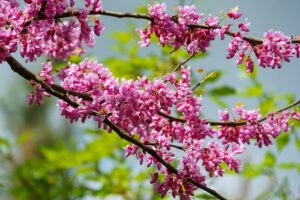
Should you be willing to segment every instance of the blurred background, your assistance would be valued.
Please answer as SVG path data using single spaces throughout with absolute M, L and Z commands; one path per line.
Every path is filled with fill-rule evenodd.
M 12 72 L 6 63 L 2 63 L 0 77 L 0 199 L 26 200 L 81 199 L 87 200 L 110 199 L 160 199 L 149 183 L 149 173 L 153 170 L 140 165 L 134 158 L 124 159 L 122 148 L 126 143 L 113 134 L 109 134 L 96 128 L 92 120 L 85 124 L 77 123 L 71 124 L 61 117 L 54 98 L 47 98 L 42 106 L 28 106 L 27 95 L 31 90 L 31 85 Z M 243 102 L 248 109 L 259 107 L 264 114 L 277 109 L 292 102 L 300 97 L 299 80 L 300 73 L 299 60 L 293 59 L 291 63 L 284 63 L 281 70 L 264 69 L 257 66 L 255 73 L 250 75 L 245 73 L 244 66 L 237 66 L 234 59 L 226 60 L 226 54 L 229 38 L 224 41 L 215 40 L 207 53 L 199 55 L 188 63 L 194 71 L 193 83 L 199 82 L 204 76 L 196 71 L 203 67 L 204 75 L 216 70 L 217 76 L 207 81 L 194 92 L 203 95 L 203 115 L 209 119 L 218 120 L 218 110 L 233 107 L 238 102 Z M 272 147 L 260 149 L 254 145 L 250 146 L 242 157 L 243 163 L 240 175 L 228 172 L 224 177 L 208 179 L 208 184 L 229 199 L 300 199 L 300 138 L 299 123 L 295 123 L 291 132 L 281 134 Z M 144 74 L 152 78 L 161 76 L 172 70 L 176 65 L 188 57 L 184 50 L 179 50 L 170 56 L 171 47 L 162 48 L 154 43 L 148 48 L 140 48 L 137 44 L 139 38 L 135 31 L 136 28 L 144 28 L 147 22 L 140 20 L 100 17 L 106 28 L 102 35 L 98 37 L 94 49 L 88 49 L 83 58 L 72 56 L 69 61 L 77 63 L 86 56 L 100 61 L 112 70 L 116 77 L 135 78 Z M 219 15 L 238 5 L 239 9 L 252 25 L 250 35 L 261 39 L 264 32 L 270 29 L 283 31 L 286 35 L 300 35 L 300 28 L 298 24 L 300 0 L 276 0 L 193 0 L 166 0 L 169 11 L 174 13 L 175 7 L 182 4 L 195 4 L 201 13 Z M 154 1 L 130 0 L 126 1 L 114 0 L 102 0 L 104 9 L 125 12 L 146 12 L 146 5 Z M 41 58 L 35 63 L 27 63 L 17 54 L 13 55 L 32 71 L 38 71 L 45 58 Z M 210 196 L 198 190 L 196 199 L 212 199 Z M 56 68 L 63 66 L 64 62 L 56 62 Z M 172 199 L 168 196 L 164 199 Z M 83 3 L 78 1 L 78 5 Z

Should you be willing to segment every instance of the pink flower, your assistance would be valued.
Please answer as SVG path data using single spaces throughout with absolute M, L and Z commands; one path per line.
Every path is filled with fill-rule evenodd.
M 185 6 L 183 7 L 179 6 L 178 9 L 178 23 L 183 25 L 198 24 L 200 21 L 204 16 L 204 14 L 200 13 L 202 14 L 197 13 L 197 8 L 193 5 L 189 6 Z
M 139 33 L 141 40 L 137 43 L 142 47 L 146 47 L 150 45 L 150 34 L 148 30 L 149 29 L 145 29 L 141 30 L 137 30 L 137 32 Z
M 28 98 L 29 106 L 30 104 L 31 106 L 35 99 L 39 106 L 40 105 L 43 103 L 43 95 L 47 96 L 48 98 L 50 95 L 50 94 L 46 92 L 42 85 L 32 80 L 31 83 L 35 90 L 35 92 L 31 92 L 28 96 Z M 38 74 L 41 79 L 48 85 L 50 85 L 54 83 L 54 78 L 52 74 L 52 67 L 51 62 L 46 63 L 48 64 L 42 64 L 42 69 Z
M 239 23 L 238 26 L 239 29 L 245 32 L 249 32 L 251 30 L 249 29 L 250 23 L 248 22 L 242 22 L 244 23 Z
M 247 68 L 247 72 L 252 73 L 254 69 L 254 64 L 251 58 L 250 57 L 249 55 L 246 60 L 246 64 L 245 64 Z
M 0 64 L 8 55 L 17 51 L 18 40 L 20 33 L 22 30 L 22 26 L 24 25 L 25 19 L 22 12 L 19 8 L 19 4 L 15 1 L 3 0 L 0 4 Z
M 214 27 L 218 26 L 219 21 L 218 23 L 218 17 L 214 17 L 210 15 L 209 16 L 208 18 L 205 22 L 205 24 L 209 26 Z
M 238 10 L 238 6 L 234 8 L 228 13 L 227 12 L 227 16 L 235 20 L 241 17 L 242 15 L 242 13 L 239 13 Z
M 295 53 L 293 45 L 291 43 L 291 38 L 286 36 L 282 33 L 278 31 L 274 31 L 270 30 L 264 34 L 263 44 L 260 45 L 254 48 L 255 53 L 258 58 L 259 64 L 263 67 L 272 67 L 273 69 L 277 67 L 281 69 L 281 63 L 285 61 L 285 62 L 289 62 L 291 57 L 294 56 Z

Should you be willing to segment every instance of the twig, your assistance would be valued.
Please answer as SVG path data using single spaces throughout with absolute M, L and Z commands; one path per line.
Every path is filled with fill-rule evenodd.
M 173 121 L 182 122 L 180 123 L 184 123 L 187 121 L 184 119 L 175 117 L 167 114 L 161 111 L 158 111 L 158 114 L 168 119 L 172 122 Z
M 197 54 L 193 54 L 191 55 L 185 60 L 177 65 L 175 69 L 174 67 L 174 70 L 171 72 L 176 72 L 179 68 L 185 64 Z
M 198 82 L 191 90 L 193 91 L 202 84 L 200 83 L 202 82 Z
M 229 122 L 211 121 L 206 121 L 206 124 L 210 124 L 212 126 L 231 126 L 233 127 L 246 125 L 247 123 L 247 121 L 235 122 L 231 121 Z M 274 112 L 271 112 L 266 115 L 257 121 L 257 123 L 259 123 L 265 121 L 270 115 L 275 114 L 275 115 L 287 110 L 291 108 L 296 106 L 296 105 L 300 104 L 300 100 L 298 100 L 294 102 Z M 185 119 L 179 118 L 172 116 L 169 115 L 161 111 L 159 111 L 158 114 L 172 121 L 176 121 L 178 122 L 185 123 L 186 121 Z
M 153 17 L 147 14 L 138 13 L 120 12 L 109 11 L 105 10 L 94 12 L 96 11 L 91 11 L 90 10 L 89 15 L 100 15 L 113 17 L 120 18 L 127 18 L 142 19 L 150 21 L 153 23 L 154 20 Z M 71 12 L 66 12 L 60 15 L 58 15 L 53 18 L 58 19 L 70 17 L 75 17 L 80 15 L 81 14 L 77 11 L 69 11 Z M 258 39 L 253 37 L 243 37 L 244 40 L 248 42 L 253 46 L 259 45 L 263 43 L 262 39 Z M 213 29 L 218 29 L 221 27 L 217 26 L 214 26 L 214 27 L 203 24 L 190 24 L 189 27 L 192 28 Z M 36 18 L 32 20 L 25 22 L 24 27 L 25 28 L 31 24 L 33 20 L 42 20 L 46 18 L 46 16 L 45 15 L 41 15 Z M 291 37 L 291 43 L 298 44 L 300 44 L 300 40 L 299 37 Z M 235 37 L 236 33 L 230 30 L 226 30 L 228 31 L 225 31 L 225 34 L 232 37 Z M 173 16 L 172 18 L 176 23 L 177 21 L 177 16 Z
M 75 96 L 81 97 L 85 99 L 85 100 L 92 101 L 92 99 L 89 95 L 80 93 L 73 91 L 68 91 L 61 87 L 61 86 L 54 84 L 50 86 L 46 84 L 43 80 L 40 79 L 34 74 L 25 68 L 15 59 L 11 56 L 10 56 L 6 58 L 6 60 L 13 71 L 14 71 L 24 78 L 28 80 L 33 80 L 38 83 L 42 85 L 46 92 L 47 92 L 52 95 L 65 101 L 69 104 L 74 107 L 78 107 L 80 105 L 73 101 L 68 98 L 66 94 L 72 94 Z M 205 123 L 215 126 L 223 125 L 224 126 L 240 126 L 245 125 L 248 123 L 246 121 L 240 122 L 222 122 L 212 121 L 208 121 Z M 261 122 L 267 119 L 270 114 L 277 114 L 284 111 L 289 109 L 299 104 L 300 104 L 300 100 L 297 101 L 281 109 L 274 112 L 272 112 L 268 114 L 256 122 Z M 158 114 L 172 121 L 177 121 L 183 123 L 187 122 L 186 121 L 185 119 L 174 117 L 165 113 L 159 110 Z
M 90 10 L 89 15 L 100 15 L 113 17 L 120 18 L 127 18 L 144 19 L 149 21 L 153 21 L 153 19 L 150 15 L 146 14 L 136 13 L 120 12 L 116 12 L 112 11 L 101 10 L 101 11 L 94 12 L 96 11 L 91 11 Z M 69 11 L 71 12 L 66 12 L 60 15 L 57 15 L 53 18 L 58 19 L 72 17 L 76 17 L 80 15 L 80 12 L 76 11 Z M 41 20 L 46 19 L 46 16 L 44 14 L 43 16 L 39 16 L 39 17 L 32 20 L 27 20 L 29 21 L 25 22 L 24 27 L 25 28 L 31 24 L 33 20 Z
M 15 59 L 11 56 L 5 58 L 12 70 L 27 80 L 33 80 L 41 84 L 44 89 L 50 94 L 66 102 L 73 107 L 77 108 L 77 107 L 81 106 L 79 103 L 75 102 L 68 98 L 65 94 L 60 92 L 55 89 L 58 89 L 48 85 L 37 77 L 31 72 L 25 68 Z M 179 176 L 178 170 L 170 164 L 168 163 L 161 157 L 156 153 L 156 151 L 150 148 L 134 138 L 122 132 L 118 126 L 108 119 L 108 115 L 103 122 L 111 128 L 117 134 L 123 139 L 131 143 L 136 145 L 152 156 L 165 167 L 167 168 L 169 172 L 178 176 Z M 217 198 L 221 200 L 226 200 L 225 198 L 214 190 L 206 186 L 200 184 L 193 179 L 187 178 L 187 181 L 207 192 Z M 103 116 L 102 114 L 95 110 L 90 113 L 96 116 Z
M 6 58 L 7 63 L 11 66 L 11 69 L 29 81 L 33 80 L 34 81 L 40 84 L 44 87 L 45 91 L 55 96 L 59 95 L 59 93 L 63 94 L 65 97 L 67 93 L 68 94 L 79 97 L 85 100 L 92 101 L 93 99 L 89 95 L 76 92 L 77 91 L 67 90 L 66 90 L 62 87 L 58 85 L 54 84 L 53 84 L 50 86 L 43 81 L 34 74 L 22 66 L 17 60 L 10 56 Z M 64 100 L 68 101 L 66 98 Z M 67 102 L 70 103 L 72 102 Z
M 183 147 L 178 145 L 171 144 L 169 145 L 168 146 L 181 150 L 185 150 L 184 149 Z M 159 145 L 156 143 L 144 143 L 144 145 L 157 146 Z

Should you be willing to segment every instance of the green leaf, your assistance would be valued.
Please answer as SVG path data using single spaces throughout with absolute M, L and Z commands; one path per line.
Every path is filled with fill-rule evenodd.
M 295 139 L 295 145 L 297 148 L 299 152 L 300 150 L 300 140 L 297 136 Z
M 0 146 L 2 146 L 2 145 L 6 147 L 10 147 L 10 143 L 9 142 L 6 138 L 0 137 Z
M 101 132 L 101 130 L 97 129 L 88 128 L 84 130 L 85 133 L 93 135 L 99 135 Z
M 33 138 L 34 134 L 34 132 L 30 131 L 26 131 L 28 132 L 24 132 L 18 136 L 17 141 L 20 145 L 21 144 L 27 141 L 32 138 Z
M 228 105 L 226 103 L 216 96 L 211 96 L 211 99 L 217 104 L 221 107 L 224 108 L 228 108 Z
M 247 89 L 240 93 L 241 96 L 250 97 L 255 97 L 262 96 L 263 94 L 263 89 L 261 85 L 255 85 L 253 86 L 249 86 Z
M 205 81 L 207 82 L 205 83 L 211 83 L 215 82 L 221 78 L 223 76 L 224 72 L 220 70 L 216 70 L 215 72 L 216 72 L 215 76 L 211 77 Z
M 276 109 L 276 104 L 275 100 L 274 95 L 270 95 L 266 98 L 261 102 L 260 101 L 259 108 L 262 114 L 267 114 L 267 113 Z
M 245 163 L 243 171 L 242 170 L 242 175 L 243 175 L 247 178 L 251 179 L 261 175 L 263 173 L 263 169 L 264 169 L 262 165 L 259 164 Z
M 269 150 L 265 155 L 264 162 L 263 160 L 263 165 L 267 166 L 268 167 L 272 167 L 274 166 L 276 162 L 276 158 L 273 153 L 272 154 Z
M 215 79 L 217 76 L 218 72 L 216 71 L 211 71 L 213 72 L 209 72 L 207 75 L 206 74 L 200 82 L 200 84 L 202 84 L 211 79 Z
M 68 60 L 68 61 L 72 63 L 78 64 L 83 60 L 79 55 L 73 54 L 75 55 L 70 56 Z
M 194 196 L 197 198 L 196 199 L 210 200 L 214 200 L 218 198 L 215 197 L 207 194 L 198 194 Z
M 126 44 L 131 40 L 132 40 L 133 37 L 131 33 L 126 31 L 127 32 L 123 31 L 119 31 L 121 32 L 116 32 L 112 34 L 112 38 L 117 39 L 118 43 L 122 44 L 122 45 Z
M 216 96 L 226 96 L 235 94 L 236 92 L 235 88 L 229 87 L 231 86 L 223 85 L 218 87 L 217 87 L 207 92 L 210 94 Z
M 290 170 L 297 167 L 297 163 L 293 162 L 285 162 L 287 163 L 282 163 L 279 165 L 279 169 L 280 168 L 284 170 Z
M 300 164 L 299 162 L 296 166 L 297 171 L 300 172 Z
M 277 140 L 275 140 L 277 148 L 280 152 L 289 144 L 290 140 L 290 135 L 286 133 L 282 133 L 278 138 L 275 139 Z
M 148 10 L 147 6 L 143 5 L 136 8 L 136 10 L 137 13 L 147 13 L 148 11 Z

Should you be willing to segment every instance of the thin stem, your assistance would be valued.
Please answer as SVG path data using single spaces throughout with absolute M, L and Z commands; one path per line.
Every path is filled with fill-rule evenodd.
M 184 149 L 183 147 L 178 145 L 171 144 L 169 145 L 168 146 L 181 150 L 185 150 Z M 159 145 L 156 143 L 144 143 L 144 145 L 157 146 Z
M 212 126 L 231 126 L 233 127 L 246 125 L 247 123 L 247 121 L 237 122 L 230 121 L 230 122 L 210 121 L 206 121 L 206 124 L 208 124 Z M 275 114 L 275 115 L 287 110 L 300 104 L 300 100 L 298 100 L 294 102 L 274 112 L 271 112 L 266 115 L 257 121 L 257 123 L 259 123 L 265 121 L 270 115 Z M 172 116 L 169 115 L 161 111 L 159 111 L 158 114 L 170 120 L 171 121 L 175 121 L 183 123 L 187 122 L 186 121 L 185 119 L 179 118 Z
M 82 105 L 70 99 L 63 93 L 56 90 L 58 88 L 47 85 L 44 81 L 40 80 L 37 76 L 25 68 L 15 59 L 11 56 L 6 58 L 7 63 L 10 65 L 11 69 L 22 77 L 27 80 L 33 80 L 38 83 L 41 84 L 44 89 L 50 94 L 66 102 L 73 107 L 76 108 Z M 179 176 L 178 170 L 173 166 L 165 161 L 162 157 L 159 156 L 155 150 L 151 148 L 132 137 L 122 132 L 118 126 L 108 119 L 109 117 L 107 115 L 103 122 L 111 128 L 114 132 L 120 136 L 120 138 L 125 140 L 131 143 L 136 145 L 152 156 L 160 163 L 167 168 L 169 172 L 178 176 Z M 206 186 L 200 184 L 196 181 L 187 177 L 187 181 L 207 192 L 212 195 L 221 200 L 227 200 L 214 190 Z M 90 113 L 95 116 L 102 116 L 104 115 L 95 110 Z
M 153 19 L 150 15 L 146 14 L 136 13 L 120 12 L 116 12 L 112 11 L 101 10 L 101 11 L 94 12 L 96 11 L 91 11 L 90 10 L 89 15 L 100 15 L 113 17 L 118 18 L 129 18 L 140 19 L 144 19 L 150 21 L 154 20 Z M 56 15 L 54 18 L 55 19 L 59 19 L 71 17 L 76 17 L 80 15 L 80 12 L 76 11 L 69 11 L 71 12 L 66 12 L 60 15 Z M 33 19 L 36 20 L 41 20 L 46 19 L 46 17 L 45 15 L 41 15 L 37 17 L 39 18 Z M 25 22 L 24 27 L 25 28 L 31 24 L 33 20 L 31 20 L 27 20 L 29 21 Z
M 179 68 L 185 64 L 197 54 L 193 54 L 191 55 L 185 60 L 177 65 L 175 69 L 174 67 L 174 70 L 171 72 L 176 72 Z
M 109 11 L 105 10 L 94 12 L 96 11 L 91 11 L 90 10 L 89 15 L 97 15 L 108 16 L 118 18 L 125 18 L 142 19 L 147 20 L 153 22 L 153 17 L 147 14 L 138 13 L 120 12 Z M 54 17 L 56 19 L 58 19 L 70 17 L 75 17 L 80 15 L 80 12 L 76 11 L 70 11 Z M 253 46 L 259 45 L 263 43 L 262 39 L 258 39 L 253 37 L 243 37 L 244 40 L 248 42 Z M 220 27 L 218 26 L 214 27 L 203 24 L 190 24 L 189 27 L 192 28 L 213 29 L 219 29 Z M 300 44 L 300 38 L 298 37 L 292 37 L 291 42 L 292 43 L 296 44 Z M 235 37 L 236 33 L 230 30 L 226 30 L 228 31 L 225 31 L 225 34 L 232 37 Z M 44 15 L 40 15 L 36 18 L 32 20 L 41 20 L 42 20 L 46 18 L 46 16 Z M 31 19 L 24 24 L 24 28 L 25 28 L 31 24 L 32 21 Z M 176 23 L 176 20 L 177 16 L 173 16 L 172 18 Z

